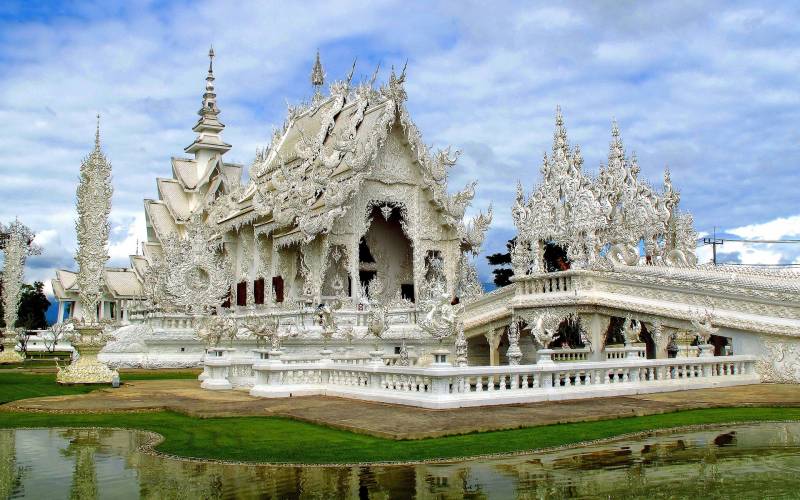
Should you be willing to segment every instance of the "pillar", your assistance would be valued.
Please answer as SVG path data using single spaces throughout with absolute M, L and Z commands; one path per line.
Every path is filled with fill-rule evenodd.
M 595 361 L 600 361 L 604 360 L 605 335 L 610 323 L 610 317 L 601 315 L 594 312 L 593 314 L 581 317 L 591 341 L 592 352 L 590 354 L 590 360 Z
M 489 360 L 491 366 L 496 366 L 500 364 L 500 358 L 499 347 L 500 341 L 502 337 L 503 331 L 502 329 L 491 328 L 484 334 L 489 344 L 490 350 Z
M 64 320 L 64 303 L 62 300 L 58 300 L 58 306 L 57 323 L 62 323 Z

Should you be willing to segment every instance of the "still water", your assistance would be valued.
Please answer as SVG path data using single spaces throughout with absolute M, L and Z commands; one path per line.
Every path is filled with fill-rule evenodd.
M 726 426 L 713 430 L 685 432 L 548 453 L 493 459 L 480 459 L 454 463 L 357 467 L 276 467 L 195 463 L 155 457 L 135 451 L 148 438 L 136 431 L 79 429 L 0 430 L 0 498 L 29 498 L 53 500 L 63 498 L 413 498 L 800 498 L 800 423 L 765 424 Z

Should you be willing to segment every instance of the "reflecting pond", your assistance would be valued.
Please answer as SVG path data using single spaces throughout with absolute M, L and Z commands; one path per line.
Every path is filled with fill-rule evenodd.
M 0 498 L 169 498 L 609 498 L 736 498 L 797 497 L 800 493 L 800 422 L 725 426 L 709 430 L 676 433 L 539 454 L 438 464 L 346 467 L 278 467 L 188 462 L 151 456 L 135 451 L 148 437 L 136 431 L 85 429 L 0 430 Z

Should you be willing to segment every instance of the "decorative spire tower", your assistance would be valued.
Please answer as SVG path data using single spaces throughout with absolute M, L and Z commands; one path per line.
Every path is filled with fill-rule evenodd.
M 79 355 L 71 364 L 58 370 L 56 381 L 61 384 L 111 384 L 119 375 L 97 360 L 97 355 L 109 338 L 104 331 L 98 313 L 102 306 L 102 289 L 105 284 L 105 264 L 109 258 L 107 248 L 110 229 L 108 218 L 110 214 L 113 190 L 111 182 L 111 166 L 101 149 L 98 114 L 94 149 L 83 161 L 80 168 L 80 181 L 77 190 L 77 213 L 76 229 L 78 244 L 76 259 L 79 267 L 77 279 L 83 312 L 83 324 L 76 327 L 69 337 L 70 342 Z
M 209 157 L 217 153 L 222 155 L 232 147 L 221 139 L 220 134 L 225 126 L 217 119 L 220 111 L 217 106 L 215 89 L 214 85 L 213 60 L 215 54 L 212 46 L 209 50 L 209 65 L 202 105 L 198 113 L 200 117 L 192 130 L 198 134 L 194 142 L 185 148 L 186 153 L 194 153 L 198 160 L 204 153 Z
M 321 63 L 319 50 L 317 50 L 315 62 L 310 77 L 312 85 L 314 89 L 314 95 L 313 99 L 315 103 L 321 99 L 322 95 L 322 88 L 324 84 L 324 71 Z
M 0 247 L 4 253 L 3 282 L 3 296 L 4 318 L 6 325 L 5 332 L 2 336 L 3 352 L 0 352 L 0 363 L 18 363 L 23 361 L 23 356 L 16 352 L 17 336 L 16 324 L 26 256 L 40 253 L 38 247 L 32 244 L 34 236 L 33 232 L 17 220 L 7 227 L 0 224 Z
M 80 168 L 80 181 L 77 191 L 77 205 L 78 219 L 76 223 L 78 246 L 76 258 L 79 268 L 77 279 L 86 322 L 92 324 L 98 321 L 97 306 L 101 297 L 104 280 L 104 266 L 108 259 L 107 248 L 110 226 L 108 220 L 110 214 L 113 189 L 111 182 L 111 166 L 101 149 L 99 128 L 100 118 L 98 113 L 94 149 L 83 161 Z

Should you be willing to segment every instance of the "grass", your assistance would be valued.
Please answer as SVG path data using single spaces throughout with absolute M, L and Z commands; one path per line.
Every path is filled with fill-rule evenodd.
M 343 463 L 389 461 L 411 461 L 531 450 L 611 437 L 626 433 L 699 424 L 713 424 L 745 421 L 800 420 L 800 408 L 769 408 L 729 408 L 690 410 L 665 414 L 600 421 L 552 425 L 418 440 L 400 441 L 379 438 L 276 417 L 239 417 L 199 419 L 171 412 L 86 414 L 71 415 L 11 412 L 0 412 L 0 428 L 29 427 L 79 427 L 83 426 L 120 427 L 153 431 L 165 436 L 165 441 L 157 448 L 161 451 L 182 456 L 225 460 L 301 463 Z
M 63 386 L 56 383 L 56 375 L 54 371 L 35 372 L 23 369 L 9 370 L 0 371 L 0 404 L 21 399 L 49 396 L 83 394 L 97 389 L 104 386 Z M 145 370 L 121 370 L 120 377 L 122 381 L 166 379 L 177 379 L 196 378 L 199 371 L 195 370 L 166 371 L 162 370 L 149 371 Z

